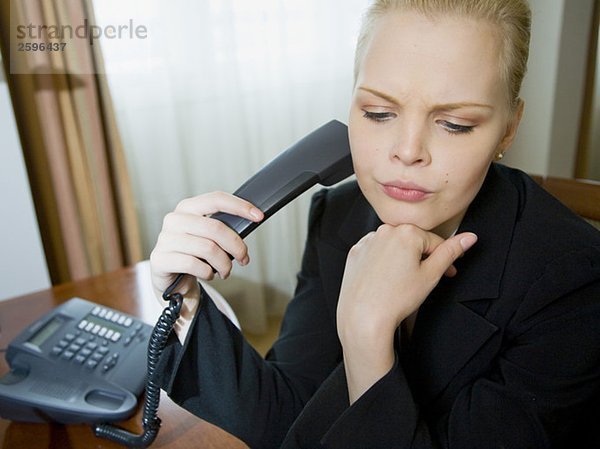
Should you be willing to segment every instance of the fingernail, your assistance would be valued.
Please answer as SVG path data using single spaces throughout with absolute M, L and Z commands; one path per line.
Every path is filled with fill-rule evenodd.
M 478 239 L 476 235 L 472 233 L 468 233 L 468 234 L 461 238 L 460 243 L 463 250 L 465 252 L 469 249 L 476 243 Z
M 243 260 L 239 263 L 243 266 L 249 265 L 248 264 L 250 260 L 248 255 L 247 255 L 242 259 Z
M 260 220 L 262 217 L 262 213 L 259 209 L 255 208 L 251 208 L 250 211 L 250 215 L 254 218 L 258 220 Z

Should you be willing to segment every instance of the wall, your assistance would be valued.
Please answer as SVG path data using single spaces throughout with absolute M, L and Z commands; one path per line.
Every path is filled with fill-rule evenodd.
M 8 90 L 3 71 L 0 66 L 0 146 L 1 150 L 0 169 L 0 204 L 2 205 L 3 217 L 0 221 L 0 300 L 46 288 L 51 285 L 49 278 L 25 168 Z
M 523 85 L 522 96 L 525 101 L 525 115 L 513 147 L 505 159 L 507 164 L 535 174 L 571 177 L 573 176 L 583 98 L 587 51 L 593 6 L 593 0 L 530 0 L 533 14 L 531 49 L 528 73 Z

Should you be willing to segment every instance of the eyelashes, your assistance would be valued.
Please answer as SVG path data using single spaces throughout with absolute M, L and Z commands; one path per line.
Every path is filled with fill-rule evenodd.
M 441 120 L 437 122 L 447 131 L 452 134 L 466 134 L 472 132 L 475 126 L 471 126 L 459 125 L 445 120 Z
M 435 122 L 444 128 L 443 129 L 449 133 L 454 135 L 461 134 L 466 134 L 470 133 L 474 130 L 475 126 L 460 125 L 446 120 L 439 120 Z M 371 112 L 363 110 L 363 117 L 374 122 L 378 123 L 382 123 L 392 119 L 396 117 L 396 114 L 392 112 Z
M 376 122 L 384 122 L 390 119 L 395 117 L 395 114 L 390 112 L 383 112 L 379 113 L 366 111 L 363 111 L 364 113 L 363 117 Z

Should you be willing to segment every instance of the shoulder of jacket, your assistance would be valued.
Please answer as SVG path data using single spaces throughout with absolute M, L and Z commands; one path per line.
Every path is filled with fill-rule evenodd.
M 349 204 L 352 204 L 362 194 L 356 181 L 349 181 L 331 188 L 325 188 L 318 191 L 313 195 L 311 205 L 310 213 L 311 219 L 320 217 L 325 213 L 329 216 L 335 216 L 339 217 L 345 215 L 343 211 L 347 211 Z
M 325 240 L 335 247 L 347 249 L 368 232 L 375 229 L 380 223 L 374 211 L 362 193 L 356 181 L 349 181 L 334 187 L 319 191 L 313 197 L 309 221 L 309 229 L 314 233 L 315 227 L 319 228 L 318 234 L 320 238 Z
M 551 258 L 554 259 L 567 252 L 600 244 L 600 232 L 575 213 L 542 187 L 527 174 L 517 169 L 501 166 L 498 169 L 499 174 L 512 184 L 518 193 L 519 202 L 517 228 L 517 232 L 525 230 L 529 241 L 525 241 L 529 251 L 542 248 L 549 253 L 553 253 Z

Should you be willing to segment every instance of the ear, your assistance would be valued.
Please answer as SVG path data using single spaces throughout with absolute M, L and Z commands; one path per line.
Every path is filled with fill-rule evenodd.
M 511 116 L 507 126 L 505 134 L 502 139 L 498 147 L 498 149 L 502 154 L 509 149 L 513 142 L 520 124 L 523 115 L 524 107 L 524 102 L 520 97 L 518 100 L 518 104 Z

